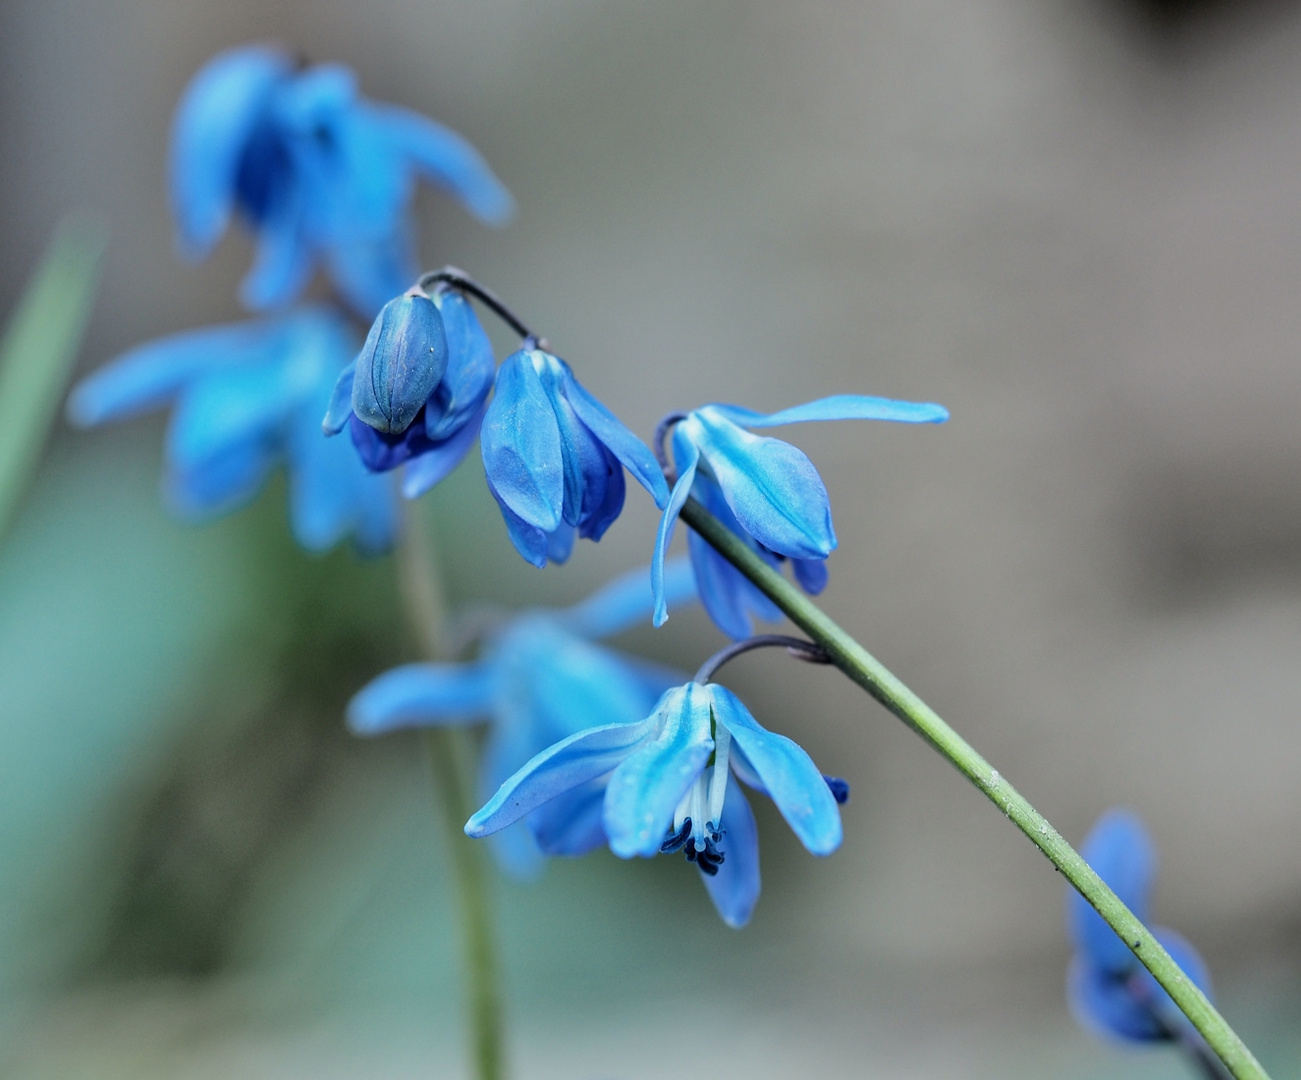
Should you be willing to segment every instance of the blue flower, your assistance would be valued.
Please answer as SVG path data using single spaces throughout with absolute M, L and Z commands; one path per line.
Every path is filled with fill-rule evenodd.
M 230 511 L 254 497 L 278 462 L 288 465 L 291 523 L 298 542 L 311 551 L 326 550 L 351 533 L 358 549 L 375 553 L 391 546 L 397 529 L 396 501 L 390 484 L 367 473 L 347 447 L 322 440 L 318 423 L 340 369 L 353 356 L 356 344 L 342 318 L 327 308 L 309 308 L 276 318 L 187 332 L 137 346 L 79 383 L 67 402 L 71 422 L 86 427 L 125 419 L 159 408 L 174 406 L 165 444 L 165 493 L 172 506 L 185 517 L 201 520 Z
M 673 426 L 672 447 L 678 476 L 660 525 L 652 568 L 654 583 L 686 497 L 693 495 L 775 569 L 790 558 L 797 582 L 815 596 L 827 583 L 825 560 L 836 545 L 827 492 L 815 467 L 803 452 L 777 439 L 757 436 L 746 430 L 812 421 L 847 419 L 874 419 L 913 423 L 941 423 L 949 417 L 943 406 L 855 395 L 838 395 L 766 415 L 732 405 L 708 405 L 686 414 Z M 751 634 L 751 613 L 770 620 L 781 616 L 772 603 L 694 532 L 689 537 L 689 549 L 703 606 L 721 630 L 738 640 Z M 660 626 L 667 617 L 667 609 L 657 605 L 655 623 Z
M 646 568 L 619 579 L 577 606 L 557 611 L 535 610 L 517 616 L 494 632 L 479 658 L 469 663 L 421 663 L 398 667 L 376 678 L 356 695 L 348 707 L 348 725 L 357 734 L 372 735 L 409 727 L 468 724 L 486 718 L 491 722 L 476 781 L 480 799 L 484 801 L 526 761 L 550 744 L 595 724 L 634 722 L 645 716 L 661 693 L 682 677 L 595 644 L 589 639 L 615 633 L 649 619 L 651 602 Z M 593 783 L 530 815 L 529 820 L 496 836 L 493 851 L 503 869 L 517 877 L 531 877 L 540 870 L 543 855 L 580 855 L 605 842 L 600 812 L 602 789 Z M 689 568 L 683 563 L 670 566 L 668 587 L 674 603 L 694 594 Z
M 1068 998 L 1078 1022 L 1095 1033 L 1122 1041 L 1149 1042 L 1191 1038 L 1193 1033 L 1182 1013 L 1128 947 L 1085 899 L 1072 889 L 1067 890 L 1067 931 L 1076 951 L 1068 971 Z M 1156 851 L 1142 820 L 1129 811 L 1113 809 L 1102 816 L 1080 849 L 1085 859 L 1141 922 L 1148 922 L 1149 895 L 1156 873 Z M 1192 981 L 1210 997 L 1210 981 L 1207 966 L 1191 944 L 1173 931 L 1157 928 L 1152 932 Z
M 182 247 L 196 256 L 208 255 L 237 213 L 256 235 L 256 262 L 243 283 L 243 300 L 256 310 L 285 304 L 303 288 L 318 260 L 324 261 L 338 289 L 358 311 L 369 317 L 414 278 L 416 270 L 409 210 L 418 177 L 454 193 L 480 220 L 500 224 L 513 212 L 512 198 L 473 147 L 460 136 L 414 112 L 360 97 L 353 72 L 337 64 L 300 69 L 286 53 L 266 45 L 249 45 L 218 54 L 194 76 L 181 98 L 173 123 L 170 173 L 173 204 Z
M 669 491 L 653 455 L 643 443 L 578 383 L 566 362 L 538 348 L 525 348 L 506 358 L 497 374 L 495 395 L 487 410 L 481 433 L 481 449 L 489 487 L 500 507 L 513 543 L 524 559 L 540 567 L 569 558 L 576 535 L 598 541 L 622 510 L 625 494 L 623 466 L 664 506 Z
M 644 720 L 606 723 L 572 735 L 541 752 L 516 772 L 465 825 L 468 836 L 484 837 L 551 806 L 557 817 L 565 812 L 564 802 L 582 791 L 594 814 L 598 798 L 603 831 L 614 854 L 624 858 L 682 851 L 698 866 L 714 906 L 727 924 L 738 928 L 749 920 L 760 892 L 758 839 L 753 814 L 739 785 L 728 782 L 731 775 L 771 798 L 805 847 L 815 855 L 829 855 L 842 841 L 842 827 L 838 805 L 849 794 L 843 781 L 825 779 L 804 750 L 791 740 L 762 728 L 732 691 L 720 685 L 691 682 L 667 690 Z
M 347 428 L 354 447 L 368 470 L 383 472 L 405 464 L 402 491 L 407 498 L 414 499 L 445 478 L 466 455 L 479 431 L 493 383 L 495 360 L 490 341 L 467 299 L 452 288 L 439 288 L 430 297 L 411 293 L 389 302 L 375 320 L 359 358 L 340 373 L 322 428 L 330 436 Z M 405 370 L 407 374 L 396 389 L 386 378 L 385 405 L 379 404 L 375 373 Z

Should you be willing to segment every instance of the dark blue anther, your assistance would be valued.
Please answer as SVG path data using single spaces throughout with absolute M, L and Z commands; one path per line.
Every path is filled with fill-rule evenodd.
M 691 818 L 686 818 L 678 832 L 670 834 L 662 843 L 660 849 L 660 853 L 672 854 L 680 850 L 686 845 L 691 833 L 692 823 Z M 691 857 L 690 851 L 687 856 L 690 861 Z
M 849 801 L 850 795 L 850 786 L 846 780 L 840 778 L 828 776 L 824 776 L 823 778 L 837 803 L 843 805 Z

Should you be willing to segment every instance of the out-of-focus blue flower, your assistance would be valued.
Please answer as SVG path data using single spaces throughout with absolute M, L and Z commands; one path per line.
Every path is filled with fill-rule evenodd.
M 138 346 L 106 365 L 77 385 L 68 402 L 68 419 L 82 427 L 126 419 L 159 408 L 173 406 L 165 447 L 165 492 L 170 504 L 185 517 L 202 519 L 228 512 L 254 497 L 278 462 L 288 467 L 291 522 L 297 541 L 311 551 L 325 550 L 350 534 L 361 551 L 378 552 L 391 546 L 397 530 L 396 496 L 386 479 L 369 475 L 346 445 L 331 444 L 321 437 L 319 421 L 341 368 L 355 353 L 355 341 L 341 317 L 327 308 L 308 308 L 275 318 L 182 333 Z
M 348 725 L 357 734 L 372 735 L 409 727 L 469 724 L 487 718 L 490 724 L 477 779 L 480 800 L 486 800 L 526 761 L 550 744 L 593 725 L 632 722 L 643 718 L 663 691 L 682 676 L 594 644 L 589 638 L 615 633 L 648 619 L 652 604 L 646 568 L 617 580 L 573 609 L 528 611 L 507 622 L 489 639 L 479 659 L 466 663 L 418 663 L 396 668 L 376 678 L 356 695 L 348 707 Z M 493 850 L 502 868 L 516 877 L 529 877 L 540 871 L 543 855 L 580 855 L 605 842 L 600 810 L 603 787 L 593 782 L 529 816 L 529 820 L 496 836 Z M 686 562 L 670 565 L 667 585 L 672 603 L 691 598 L 695 590 Z
M 513 544 L 526 560 L 541 568 L 549 561 L 564 562 L 570 554 L 576 535 L 598 541 L 621 511 L 625 497 L 624 466 L 651 493 L 660 508 L 668 501 L 668 488 L 651 451 L 607 409 L 579 384 L 566 362 L 538 348 L 524 348 L 506 359 L 497 373 L 495 395 L 487 411 L 481 433 L 481 447 L 488 484 L 501 509 Z
M 603 832 L 613 852 L 623 858 L 681 851 L 698 866 L 714 906 L 727 924 L 738 928 L 749 920 L 760 893 L 759 852 L 754 816 L 739 784 L 728 784 L 730 774 L 771 798 L 806 848 L 815 855 L 831 854 L 841 843 L 842 827 L 838 806 L 849 794 L 843 781 L 825 779 L 804 750 L 788 738 L 763 729 L 731 691 L 720 685 L 691 682 L 666 690 L 647 717 L 634 722 L 605 723 L 571 735 L 535 756 L 504 783 L 497 792 L 465 825 L 468 836 L 488 836 L 526 816 L 548 811 L 557 819 L 573 812 L 570 802 L 583 793 L 585 813 L 594 814 L 598 798 Z
M 1068 972 L 1068 998 L 1074 1015 L 1083 1026 L 1103 1036 L 1124 1041 L 1151 1042 L 1193 1037 L 1192 1030 L 1178 1008 L 1129 948 L 1083 897 L 1067 888 L 1067 931 L 1076 950 Z M 1156 851 L 1142 820 L 1129 811 L 1114 808 L 1101 817 L 1080 849 L 1085 859 L 1141 922 L 1148 922 L 1149 895 L 1156 871 Z M 1211 987 L 1207 966 L 1192 945 L 1173 931 L 1155 927 L 1153 933 L 1191 980 L 1210 997 Z
M 418 177 L 450 191 L 479 219 L 498 225 L 513 213 L 512 198 L 472 146 L 459 135 L 410 110 L 360 97 L 353 72 L 336 64 L 301 69 L 284 51 L 265 45 L 249 45 L 223 52 L 207 63 L 187 85 L 173 121 L 170 173 L 173 204 L 182 247 L 197 257 L 209 253 L 237 213 L 255 234 L 257 249 L 254 265 L 243 283 L 243 299 L 253 308 L 262 309 L 290 302 L 304 286 L 318 260 L 324 261 L 338 289 L 360 313 L 372 317 L 385 301 L 401 292 L 416 274 L 409 209 Z
M 419 497 L 448 475 L 468 452 L 478 434 L 493 383 L 495 360 L 490 341 L 468 300 L 453 288 L 438 288 L 429 298 L 408 295 L 389 302 L 374 323 L 360 357 L 340 373 L 322 428 L 330 436 L 347 429 L 358 456 L 368 469 L 381 473 L 405 464 L 402 491 L 409 500 Z M 388 416 L 377 402 L 382 389 L 373 381 L 376 369 L 386 371 L 412 368 L 399 391 L 399 407 L 395 411 L 392 391 L 386 392 Z M 415 308 L 424 318 L 412 319 L 400 309 L 403 304 L 422 305 Z M 435 314 L 440 323 L 435 330 L 430 314 Z M 422 399 L 424 385 L 432 386 Z M 428 362 L 420 371 L 419 360 Z
M 827 491 L 815 467 L 803 452 L 778 439 L 754 435 L 746 428 L 764 428 L 810 421 L 868 419 L 915 423 L 941 423 L 949 417 L 943 406 L 856 395 L 837 395 L 767 415 L 732 405 L 708 405 L 687 414 L 674 425 L 671 442 L 678 476 L 661 521 L 652 568 L 654 582 L 684 502 L 692 494 L 774 568 L 790 558 L 796 579 L 807 592 L 817 595 L 827 583 L 825 560 L 836 546 Z M 737 640 L 751 635 L 751 613 L 766 619 L 780 618 L 775 605 L 695 533 L 689 535 L 689 548 L 703 605 L 720 629 Z M 667 609 L 657 605 L 655 623 L 660 626 L 667 617 Z

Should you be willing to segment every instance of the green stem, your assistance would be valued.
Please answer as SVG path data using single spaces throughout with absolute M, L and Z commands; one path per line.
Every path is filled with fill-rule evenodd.
M 465 1006 L 476 1080 L 502 1080 L 505 1074 L 503 1048 L 504 1038 L 496 946 L 485 846 L 465 836 L 462 826 L 477 807 L 469 779 L 472 746 L 466 732 L 458 728 L 435 728 L 426 733 L 435 791 L 440 803 L 439 817 L 455 878 L 463 948 Z M 432 543 L 414 505 L 407 512 L 402 545 L 398 553 L 400 591 L 410 621 L 425 654 L 431 659 L 443 658 L 444 604 Z
M 1267 1074 L 1240 1038 L 1150 932 L 1041 814 L 948 724 L 789 581 L 755 555 L 745 543 L 694 499 L 688 499 L 680 518 L 767 595 L 799 627 L 828 653 L 837 667 L 935 748 L 1013 821 L 1120 936 L 1165 990 L 1237 1080 L 1269 1080 Z

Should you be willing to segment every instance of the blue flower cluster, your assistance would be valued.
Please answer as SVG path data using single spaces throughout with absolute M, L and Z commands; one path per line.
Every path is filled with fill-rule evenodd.
M 361 97 L 353 72 L 337 63 L 304 68 L 287 53 L 267 45 L 250 45 L 220 53 L 198 72 L 183 94 L 173 122 L 170 173 L 174 212 L 183 249 L 196 256 L 208 255 L 237 214 L 256 236 L 256 257 L 241 289 L 245 304 L 257 310 L 283 305 L 296 298 L 318 262 L 325 264 L 336 287 L 358 313 L 369 319 L 417 274 L 410 211 L 416 180 L 421 177 L 454 194 L 480 220 L 499 225 L 513 214 L 512 198 L 474 148 L 456 133 L 410 110 Z
M 467 835 L 489 836 L 525 817 L 544 812 L 572 816 L 575 801 L 590 815 L 592 835 L 606 840 L 614 854 L 624 858 L 682 851 L 697 866 L 719 915 L 731 927 L 747 924 L 760 894 L 758 835 L 751 806 L 734 778 L 770 797 L 805 847 L 815 855 L 829 855 L 841 844 L 842 828 L 838 805 L 849 793 L 843 781 L 825 779 L 804 750 L 788 738 L 762 728 L 737 696 L 721 685 L 691 681 L 666 690 L 648 713 L 633 721 L 606 720 L 557 742 L 525 763 L 465 825 Z
M 1075 951 L 1068 973 L 1068 999 L 1080 1024 L 1103 1036 L 1122 1041 L 1144 1043 L 1196 1038 L 1184 1016 L 1130 949 L 1081 895 L 1068 887 L 1066 900 L 1068 933 Z M 1101 817 L 1079 850 L 1086 860 L 1141 922 L 1148 922 L 1149 897 L 1156 870 L 1156 850 L 1142 820 L 1130 812 L 1114 808 Z M 1211 989 L 1208 968 L 1191 943 L 1173 931 L 1156 927 L 1153 933 L 1191 980 L 1210 997 Z
M 941 423 L 949 416 L 942 406 L 858 395 L 838 395 L 766 415 L 733 405 L 706 405 L 674 420 L 671 443 L 678 476 L 659 526 L 652 572 L 656 581 L 679 514 L 689 495 L 696 498 L 774 569 L 789 558 L 798 584 L 811 595 L 821 592 L 827 581 L 826 559 L 837 546 L 826 488 L 811 461 L 798 449 L 776 438 L 755 436 L 750 430 L 812 421 L 867 419 L 914 423 Z M 752 634 L 751 614 L 774 621 L 782 617 L 771 601 L 693 531 L 687 541 L 702 603 L 719 629 L 737 640 Z M 667 608 L 657 603 L 655 623 L 660 626 L 667 619 Z

